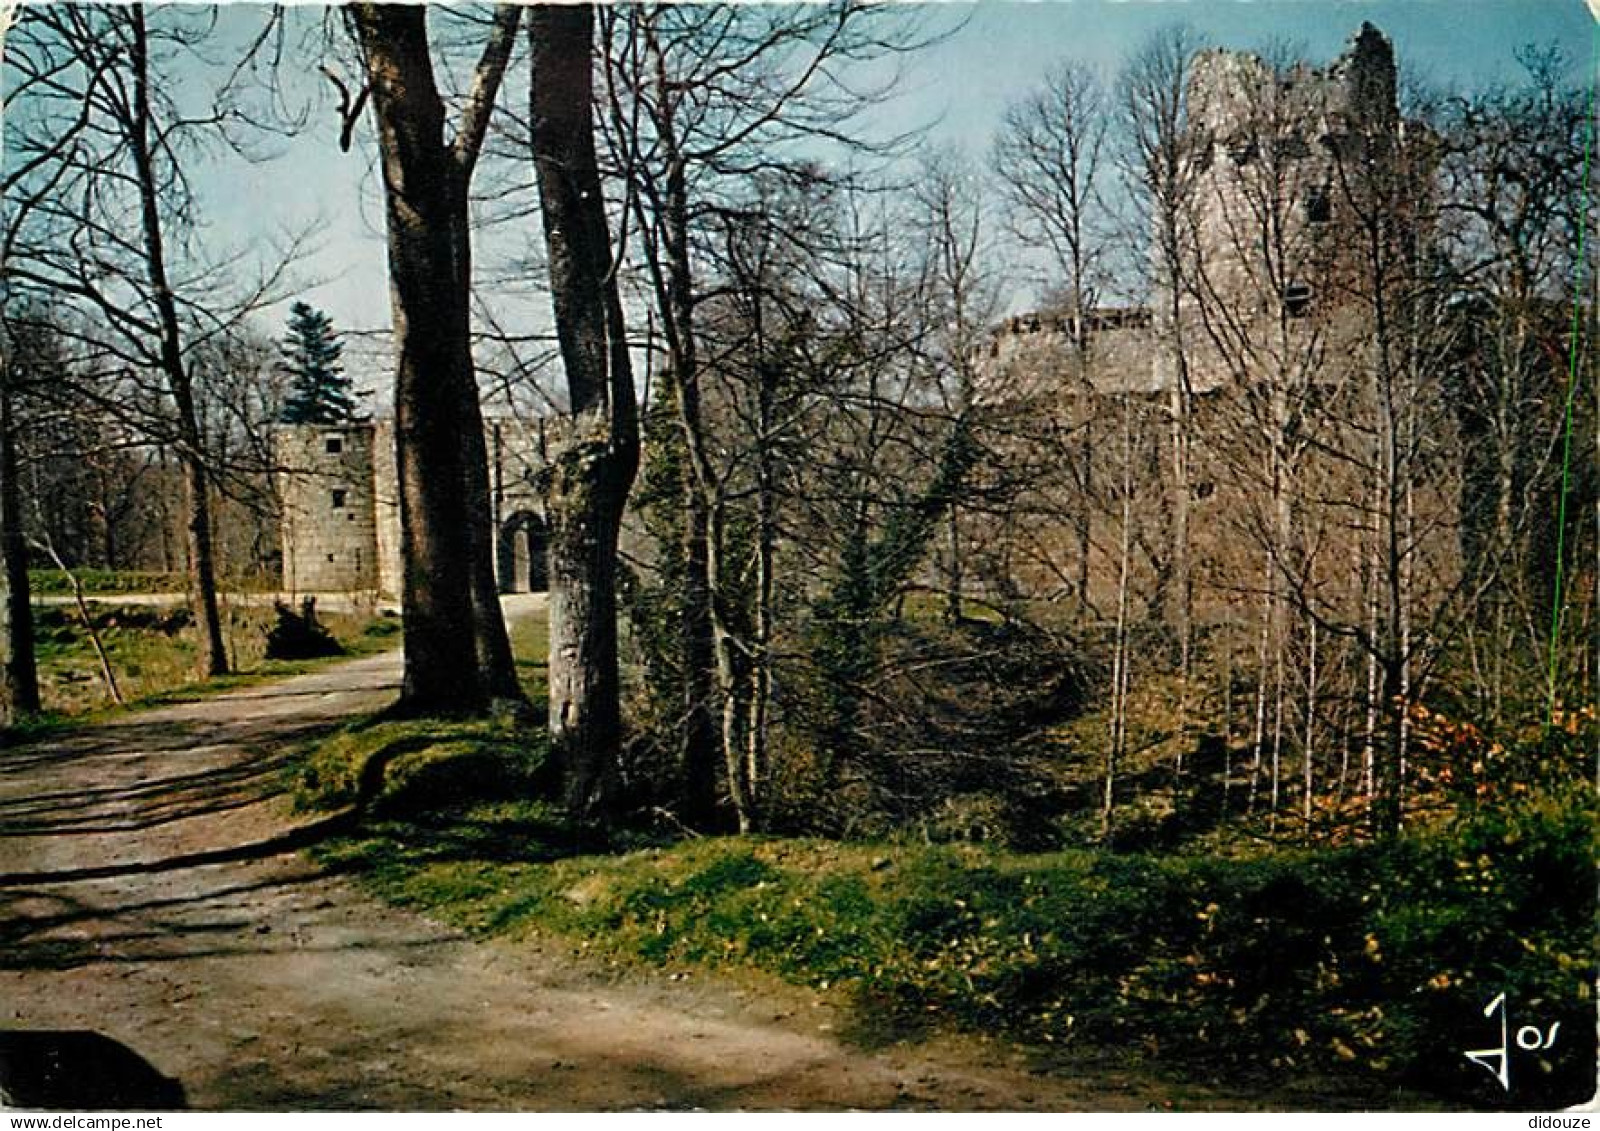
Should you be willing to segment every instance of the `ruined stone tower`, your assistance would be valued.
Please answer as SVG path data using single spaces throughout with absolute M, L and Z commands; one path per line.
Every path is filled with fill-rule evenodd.
M 1180 385 L 1175 344 L 1181 340 L 1190 392 L 1204 395 L 1249 382 L 1293 376 L 1312 382 L 1336 377 L 1320 371 L 1330 359 L 1354 356 L 1365 334 L 1366 307 L 1360 300 L 1360 181 L 1389 166 L 1402 176 L 1405 127 L 1398 114 L 1396 62 L 1391 44 L 1375 27 L 1364 22 L 1340 57 L 1327 67 L 1276 66 L 1254 54 L 1216 49 L 1199 52 L 1190 62 L 1185 140 L 1189 175 L 1181 282 L 1175 304 L 1165 272 L 1158 270 L 1149 308 L 1099 309 L 1085 318 L 1092 362 L 1084 390 L 1064 378 L 1074 370 L 1070 326 L 1043 313 L 1015 316 L 994 330 L 979 367 L 998 383 L 1027 391 L 1050 381 L 1067 393 L 1167 395 Z M 1423 193 L 1422 173 L 1400 196 Z
M 377 499 L 374 484 L 375 429 L 367 423 L 341 426 L 281 425 L 275 435 L 276 462 L 281 469 L 278 486 L 282 510 L 283 589 L 290 592 L 373 590 L 380 588 Z
M 1113 600 L 1102 584 L 1124 567 L 1114 551 L 1126 528 L 1134 531 L 1130 546 L 1147 546 L 1143 586 L 1170 596 L 1180 550 L 1190 580 L 1251 547 L 1261 481 L 1282 473 L 1284 446 L 1306 405 L 1334 416 L 1366 387 L 1373 372 L 1374 237 L 1389 274 L 1415 250 L 1429 182 L 1428 135 L 1400 121 L 1395 60 L 1389 40 L 1364 23 L 1337 59 L 1325 67 L 1278 63 L 1244 52 L 1208 49 L 1190 59 L 1175 162 L 1183 173 L 1170 228 L 1151 216 L 1148 306 L 1091 309 L 1079 325 L 1049 313 L 1017 315 L 995 328 L 973 357 L 979 387 L 990 401 L 1047 421 L 1060 474 L 1041 476 L 1039 506 L 1064 520 L 1030 536 L 1028 586 Z M 1136 498 L 1124 525 L 1106 503 L 1120 491 Z M 1175 257 L 1158 241 L 1170 231 L 1176 234 Z
M 1365 22 L 1336 61 L 1326 68 L 1277 66 L 1251 53 L 1205 50 L 1192 59 L 1188 84 L 1187 135 L 1193 179 L 1190 237 L 1177 306 L 1192 391 L 1202 393 L 1259 379 L 1321 381 L 1329 360 L 1349 356 L 1363 337 L 1367 306 L 1360 300 L 1364 246 L 1359 199 L 1367 183 L 1393 164 L 1401 138 L 1394 53 L 1388 39 Z M 1158 288 L 1153 305 L 1157 335 L 1171 338 L 1171 295 Z M 1170 386 L 1175 380 L 1171 349 L 1158 351 L 1158 385 Z
M 279 425 L 274 437 L 282 515 L 280 528 L 283 562 L 282 588 L 292 593 L 374 591 L 398 597 L 402 585 L 401 529 L 393 422 L 382 420 L 341 425 Z M 539 482 L 549 449 L 547 422 L 491 419 L 484 422 L 490 463 L 492 517 L 496 534 L 496 573 L 502 592 L 542 591 L 547 585 L 545 522 Z

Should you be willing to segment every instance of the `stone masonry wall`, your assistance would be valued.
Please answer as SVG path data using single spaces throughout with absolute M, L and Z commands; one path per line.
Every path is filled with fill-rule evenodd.
M 403 587 L 403 559 L 401 549 L 401 529 L 395 431 L 391 420 L 381 420 L 372 425 L 374 439 L 373 484 L 376 517 L 375 528 L 375 549 L 378 566 L 378 588 L 387 596 L 399 598 Z
M 275 440 L 284 510 L 281 531 L 284 566 L 283 587 L 290 592 L 377 590 L 389 597 L 400 597 L 403 586 L 402 539 L 394 426 L 390 420 L 342 426 L 279 425 Z M 531 526 L 542 533 L 544 516 L 538 477 L 548 455 L 550 425 L 546 421 L 486 420 L 494 523 L 498 537 L 504 538 L 513 524 L 525 539 Z
M 378 560 L 372 487 L 373 435 L 370 426 L 283 425 L 274 436 L 283 509 L 281 530 L 284 568 L 283 587 L 291 592 L 371 590 L 377 584 Z

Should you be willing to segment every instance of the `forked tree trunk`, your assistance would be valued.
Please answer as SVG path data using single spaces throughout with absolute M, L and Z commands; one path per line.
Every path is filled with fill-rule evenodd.
M 486 699 L 471 631 L 470 544 L 462 516 L 467 513 L 460 399 L 463 393 L 453 339 L 466 337 L 466 296 L 458 293 L 451 215 L 456 211 L 455 185 L 444 140 L 444 108 L 434 84 L 423 9 L 359 4 L 351 12 L 363 47 L 386 190 L 386 224 L 396 362 L 394 408 L 403 569 L 402 598 L 405 661 L 401 703 L 407 712 L 481 710 Z
M 519 695 L 495 585 L 487 462 L 470 345 L 469 293 L 471 265 L 467 189 L 521 14 L 513 6 L 499 5 L 453 142 L 445 141 L 445 110 L 431 68 L 425 8 L 363 4 L 349 10 L 363 49 L 382 158 L 396 355 L 395 426 L 401 519 L 405 670 L 401 706 L 407 712 L 476 712 L 490 697 Z
M 624 506 L 639 462 L 639 432 L 631 368 L 594 145 L 592 73 L 593 7 L 585 6 L 532 6 L 527 16 L 532 62 L 530 118 L 557 334 L 569 388 L 570 429 L 557 456 L 548 497 L 550 579 L 549 730 L 553 755 L 564 774 L 568 810 L 579 817 L 603 813 L 612 784 L 622 739 L 617 629 L 616 554 Z

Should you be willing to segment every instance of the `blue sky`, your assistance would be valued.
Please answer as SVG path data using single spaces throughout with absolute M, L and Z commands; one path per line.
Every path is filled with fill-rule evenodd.
M 1187 23 L 1216 46 L 1248 49 L 1276 39 L 1294 42 L 1316 64 L 1331 60 L 1363 20 L 1370 20 L 1394 40 L 1402 69 L 1415 69 L 1435 83 L 1462 86 L 1517 78 L 1513 48 L 1527 42 L 1562 42 L 1581 69 L 1593 50 L 1595 23 L 1582 0 L 1038 0 L 1032 3 L 988 0 L 978 3 L 932 5 L 927 18 L 945 27 L 966 17 L 960 31 L 905 63 L 902 94 L 878 111 L 885 128 L 932 122 L 932 140 L 981 158 L 1005 106 L 1034 86 L 1053 63 L 1074 56 L 1113 74 L 1123 57 L 1164 24 Z M 340 154 L 327 85 L 309 65 L 298 69 L 290 84 L 292 96 L 316 102 L 307 134 L 276 143 L 277 156 L 253 167 L 217 166 L 200 177 L 216 239 L 235 246 L 316 222 L 320 252 L 304 263 L 302 294 L 347 328 L 378 328 L 388 325 L 388 298 L 375 177 L 370 172 L 372 140 L 364 128 L 352 153 Z M 225 31 L 241 38 L 262 19 L 261 9 L 242 4 L 224 13 Z M 525 325 L 547 320 L 543 298 L 528 292 L 514 301 L 528 306 Z M 512 76 L 507 95 L 519 104 L 526 98 L 524 72 Z M 288 302 L 268 317 L 268 331 L 276 332 Z

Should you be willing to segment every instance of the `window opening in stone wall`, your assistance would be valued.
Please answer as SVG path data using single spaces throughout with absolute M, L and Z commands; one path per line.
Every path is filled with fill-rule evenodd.
M 347 493 L 345 489 L 334 489 L 331 493 L 333 509 L 341 509 L 345 506 Z
M 340 454 L 342 451 L 343 436 L 327 436 L 325 443 L 325 450 L 327 454 Z
M 1322 189 L 1316 189 L 1308 194 L 1305 205 L 1308 222 L 1315 224 L 1325 224 L 1331 222 L 1331 203 L 1328 193 Z
M 1313 296 L 1313 291 L 1310 285 L 1303 283 L 1291 283 L 1284 290 L 1284 303 L 1286 311 L 1290 317 L 1302 317 L 1309 313 Z

